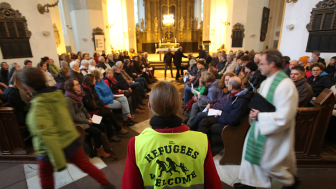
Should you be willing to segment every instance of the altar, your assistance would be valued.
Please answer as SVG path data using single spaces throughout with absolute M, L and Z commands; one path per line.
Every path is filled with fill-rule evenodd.
M 170 48 L 168 47 L 173 48 L 178 48 L 180 44 L 181 43 L 159 43 L 159 48 Z
M 157 52 L 160 56 L 160 61 L 162 61 L 162 54 L 163 54 L 168 51 L 168 48 L 157 48 L 156 50 L 156 54 Z M 176 52 L 178 49 L 179 48 L 170 48 L 172 53 Z

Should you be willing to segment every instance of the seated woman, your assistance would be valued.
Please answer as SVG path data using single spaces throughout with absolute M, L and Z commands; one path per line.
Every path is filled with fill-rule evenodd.
M 331 58 L 330 61 L 330 62 L 324 71 L 332 78 L 333 78 L 336 72 L 336 56 L 335 56 Z
M 16 70 L 18 71 L 15 71 L 10 81 L 10 83 L 8 87 L 4 90 L 4 95 L 7 101 L 11 107 L 15 108 L 15 113 L 17 117 L 19 125 L 21 126 L 25 126 L 26 124 L 26 116 L 28 112 L 31 98 L 31 93 L 29 93 L 25 90 L 23 88 L 18 78 L 20 71 Z
M 141 77 L 141 75 L 137 73 L 134 67 L 133 66 L 133 62 L 129 62 L 131 61 L 129 59 L 125 59 L 124 62 L 123 68 L 126 73 L 136 82 L 139 82 L 141 84 L 144 89 L 146 89 L 146 92 L 150 92 L 150 89 L 149 89 L 147 84 L 145 78 Z
M 315 63 L 316 61 L 316 59 L 312 57 L 308 59 L 306 66 L 306 72 L 305 73 L 306 79 L 308 82 L 308 78 L 312 76 L 311 67 L 311 65 Z
M 41 60 L 42 61 L 38 64 L 38 68 L 43 72 L 46 79 L 46 85 L 49 86 L 53 86 L 57 83 L 56 82 L 50 72 L 47 71 L 47 61 Z
M 315 63 L 310 66 L 313 76 L 309 77 L 307 81 L 311 86 L 313 90 L 313 99 L 311 100 L 315 100 L 325 88 L 327 88 L 329 89 L 334 85 L 331 79 L 327 73 L 325 71 L 324 73 L 325 66 L 322 64 L 324 63 Z
M 133 65 L 135 69 L 137 74 L 144 78 L 146 80 L 147 84 L 152 84 L 152 83 L 147 73 L 145 72 L 143 72 L 143 68 L 141 66 L 139 62 L 139 56 L 134 56 L 133 59 Z
M 75 79 L 79 82 L 82 83 L 84 78 L 84 76 L 79 69 L 79 63 L 75 61 L 74 61 L 70 63 L 70 69 L 71 67 L 70 74 L 70 78 Z
M 90 59 L 89 62 L 89 66 L 88 73 L 92 74 L 92 71 L 97 70 L 101 73 L 101 78 L 103 78 L 103 76 L 105 72 L 106 71 L 102 68 L 98 68 L 96 67 L 97 65 L 96 61 L 94 59 Z
M 106 158 L 111 156 L 107 153 L 103 149 L 102 145 L 101 130 L 106 130 L 105 125 L 101 124 L 95 124 L 95 126 L 92 125 L 93 123 L 90 115 L 85 108 L 83 103 L 82 100 L 85 95 L 84 94 L 79 83 L 76 79 L 70 79 L 65 82 L 65 97 L 68 103 L 68 107 L 71 115 L 76 126 L 77 125 L 81 125 L 85 131 L 86 132 L 90 134 L 94 138 L 95 148 L 96 152 L 97 150 L 97 156 Z
M 106 84 L 100 77 L 100 72 L 96 70 L 95 69 L 92 73 L 96 81 L 94 86 L 97 93 L 102 102 L 109 108 L 112 109 L 122 109 L 123 118 L 124 122 L 123 121 L 123 126 L 131 126 L 139 122 L 134 121 L 132 118 L 131 112 L 130 111 L 130 107 L 127 98 L 124 96 L 119 97 L 115 97 L 111 90 Z
M 0 66 L 1 68 L 0 72 L 1 76 L 1 82 L 5 84 L 6 85 L 8 85 L 8 74 L 9 70 L 8 72 L 9 67 L 7 63 L 5 62 L 1 62 Z
M 184 107 L 191 98 L 192 96 L 191 87 L 192 89 L 191 85 L 196 88 L 199 84 L 199 79 L 201 76 L 202 71 L 200 70 L 205 69 L 204 63 L 205 65 L 204 61 L 200 60 L 198 61 L 197 62 L 197 68 L 198 68 L 196 76 L 189 76 L 190 81 L 186 82 L 184 90 L 184 105 L 183 103 Z
M 48 66 L 48 70 L 54 77 L 55 79 L 58 75 L 59 71 L 59 69 L 55 64 L 53 59 L 49 59 Z
M 151 128 L 147 128 L 138 136 L 131 139 L 128 145 L 125 168 L 122 180 L 122 185 L 125 189 L 148 188 L 153 188 L 157 186 L 162 186 L 164 182 L 158 182 L 148 177 L 150 173 L 154 173 L 159 178 L 163 181 L 171 181 L 175 188 L 192 188 L 221 189 L 221 182 L 214 164 L 209 143 L 206 136 L 199 132 L 189 131 L 188 127 L 182 124 L 181 118 L 177 115 L 180 110 L 181 106 L 180 96 L 179 92 L 175 86 L 168 82 L 159 82 L 152 90 L 149 101 L 149 108 L 154 115 L 150 121 Z M 192 179 L 198 178 L 197 183 L 192 180 L 189 182 L 181 182 L 182 178 L 191 178 L 190 175 L 196 175 Z M 181 173 L 169 173 L 168 166 L 170 166 L 170 170 Z M 173 145 L 168 145 L 170 140 Z M 138 157 L 146 157 L 144 158 L 136 158 Z
M 118 134 L 122 134 L 124 135 L 128 133 L 128 130 L 124 129 L 118 124 L 114 115 L 112 111 L 108 110 L 109 109 L 100 99 L 95 89 L 95 85 L 96 81 L 95 78 L 92 74 L 88 74 L 84 77 L 84 81 L 82 84 L 82 88 L 85 95 L 83 98 L 83 102 L 85 107 L 90 114 L 90 115 L 94 115 L 95 114 L 103 117 L 102 122 L 106 127 L 106 133 L 105 133 L 110 140 L 114 142 L 119 142 L 122 140 L 116 136 L 113 131 L 113 126 L 118 133 Z
M 67 80 L 70 79 L 70 70 L 67 68 L 61 68 L 61 69 L 56 80 L 57 82 L 56 86 L 55 84 L 54 86 L 58 89 L 63 91 L 64 92 L 65 92 L 64 85 Z
M 189 119 L 187 123 L 189 125 L 191 125 L 198 112 L 201 110 L 201 111 L 206 107 L 209 102 L 216 100 L 221 90 L 218 87 L 219 81 L 221 80 L 216 80 L 216 78 L 212 73 L 208 72 L 204 74 L 204 80 L 205 80 L 208 91 L 207 95 L 203 95 L 199 94 L 197 95 L 198 101 L 192 105 L 191 111 L 189 115 Z
M 84 59 L 81 61 L 81 65 L 79 69 L 81 72 L 83 76 L 84 76 L 89 73 L 89 61 Z
M 133 91 L 134 92 L 130 92 L 127 90 L 123 90 L 117 87 L 117 81 L 114 77 L 113 74 L 113 69 L 111 68 L 107 68 L 106 71 L 106 73 L 103 79 L 114 95 L 115 94 L 124 94 L 128 99 L 130 98 L 131 100 L 127 102 L 132 103 L 132 107 L 135 108 L 134 112 L 137 113 L 142 112 L 139 110 L 144 110 L 145 108 L 145 107 L 140 105 L 139 99 L 139 95 L 138 95 Z
M 118 87 L 124 90 L 128 90 L 126 89 L 124 89 L 125 87 L 130 88 L 138 93 L 141 98 L 141 102 L 143 98 L 146 99 L 148 99 L 148 95 L 146 95 L 146 91 L 144 89 L 143 85 L 138 82 L 134 82 L 132 78 L 123 70 L 123 63 L 119 61 L 118 61 L 115 66 L 115 67 L 119 69 L 117 75 L 120 76 L 119 78 L 115 76 L 115 77 L 119 83 L 121 81 L 119 80 L 125 79 L 122 81 L 126 83 L 125 84 L 123 89 L 123 87 L 121 86 Z M 116 84 L 119 85 L 121 84 Z
M 218 110 L 224 110 L 224 106 L 226 102 L 228 99 L 229 92 L 228 87 L 228 83 L 230 79 L 231 78 L 237 75 L 232 72 L 227 72 L 229 73 L 224 74 L 221 79 L 218 85 L 218 87 L 220 90 L 220 91 L 216 99 L 208 103 L 206 107 L 207 111 L 205 112 L 199 112 L 194 119 L 191 124 L 190 127 L 191 130 L 198 130 L 198 125 L 201 120 L 208 117 L 214 117 L 212 116 L 208 116 L 208 112 L 210 108 Z

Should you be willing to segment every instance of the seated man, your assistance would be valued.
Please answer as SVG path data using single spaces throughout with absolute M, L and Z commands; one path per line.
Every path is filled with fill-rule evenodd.
M 216 66 L 215 66 L 218 72 L 221 72 L 225 67 L 227 61 L 226 60 L 227 55 L 226 54 L 222 54 L 218 57 L 220 58 L 220 62 L 218 62 Z
M 284 69 L 284 71 L 286 74 L 287 75 L 290 77 L 291 73 L 291 69 L 294 67 L 299 65 L 297 60 L 292 60 L 289 64 L 289 66 Z
M 228 85 L 228 89 L 230 93 L 222 111 L 221 115 L 217 115 L 214 117 L 206 118 L 201 121 L 198 126 L 199 126 L 198 131 L 208 134 L 209 140 L 211 144 L 211 134 L 217 134 L 221 133 L 224 126 L 228 125 L 235 126 L 239 125 L 241 120 L 248 115 L 249 111 L 248 104 L 251 100 L 254 94 L 248 92 L 248 90 L 242 90 L 241 87 L 242 83 L 240 77 L 235 76 L 230 79 Z
M 290 77 L 296 86 L 297 90 L 298 88 L 299 98 L 299 107 L 306 107 L 309 103 L 313 96 L 313 92 L 312 88 L 306 81 L 305 75 L 305 71 L 304 67 L 300 66 L 296 66 L 292 68 L 291 71 Z

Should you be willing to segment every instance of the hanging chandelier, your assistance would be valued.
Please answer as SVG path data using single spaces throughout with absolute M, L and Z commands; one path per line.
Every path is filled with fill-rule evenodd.
M 170 14 L 166 15 L 164 15 L 163 25 L 164 24 L 166 26 L 170 26 L 174 24 L 175 20 L 174 21 L 174 16 Z

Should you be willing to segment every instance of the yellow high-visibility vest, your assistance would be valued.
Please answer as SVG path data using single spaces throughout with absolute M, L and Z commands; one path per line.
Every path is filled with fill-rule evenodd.
M 202 133 L 193 131 L 189 131 L 178 133 L 163 133 L 157 132 L 151 128 L 147 128 L 139 135 L 135 137 L 135 147 L 136 163 L 141 173 L 145 188 L 148 189 L 160 189 L 166 187 L 172 188 L 179 187 L 200 188 L 204 188 L 204 164 L 208 149 L 208 140 L 206 135 Z

